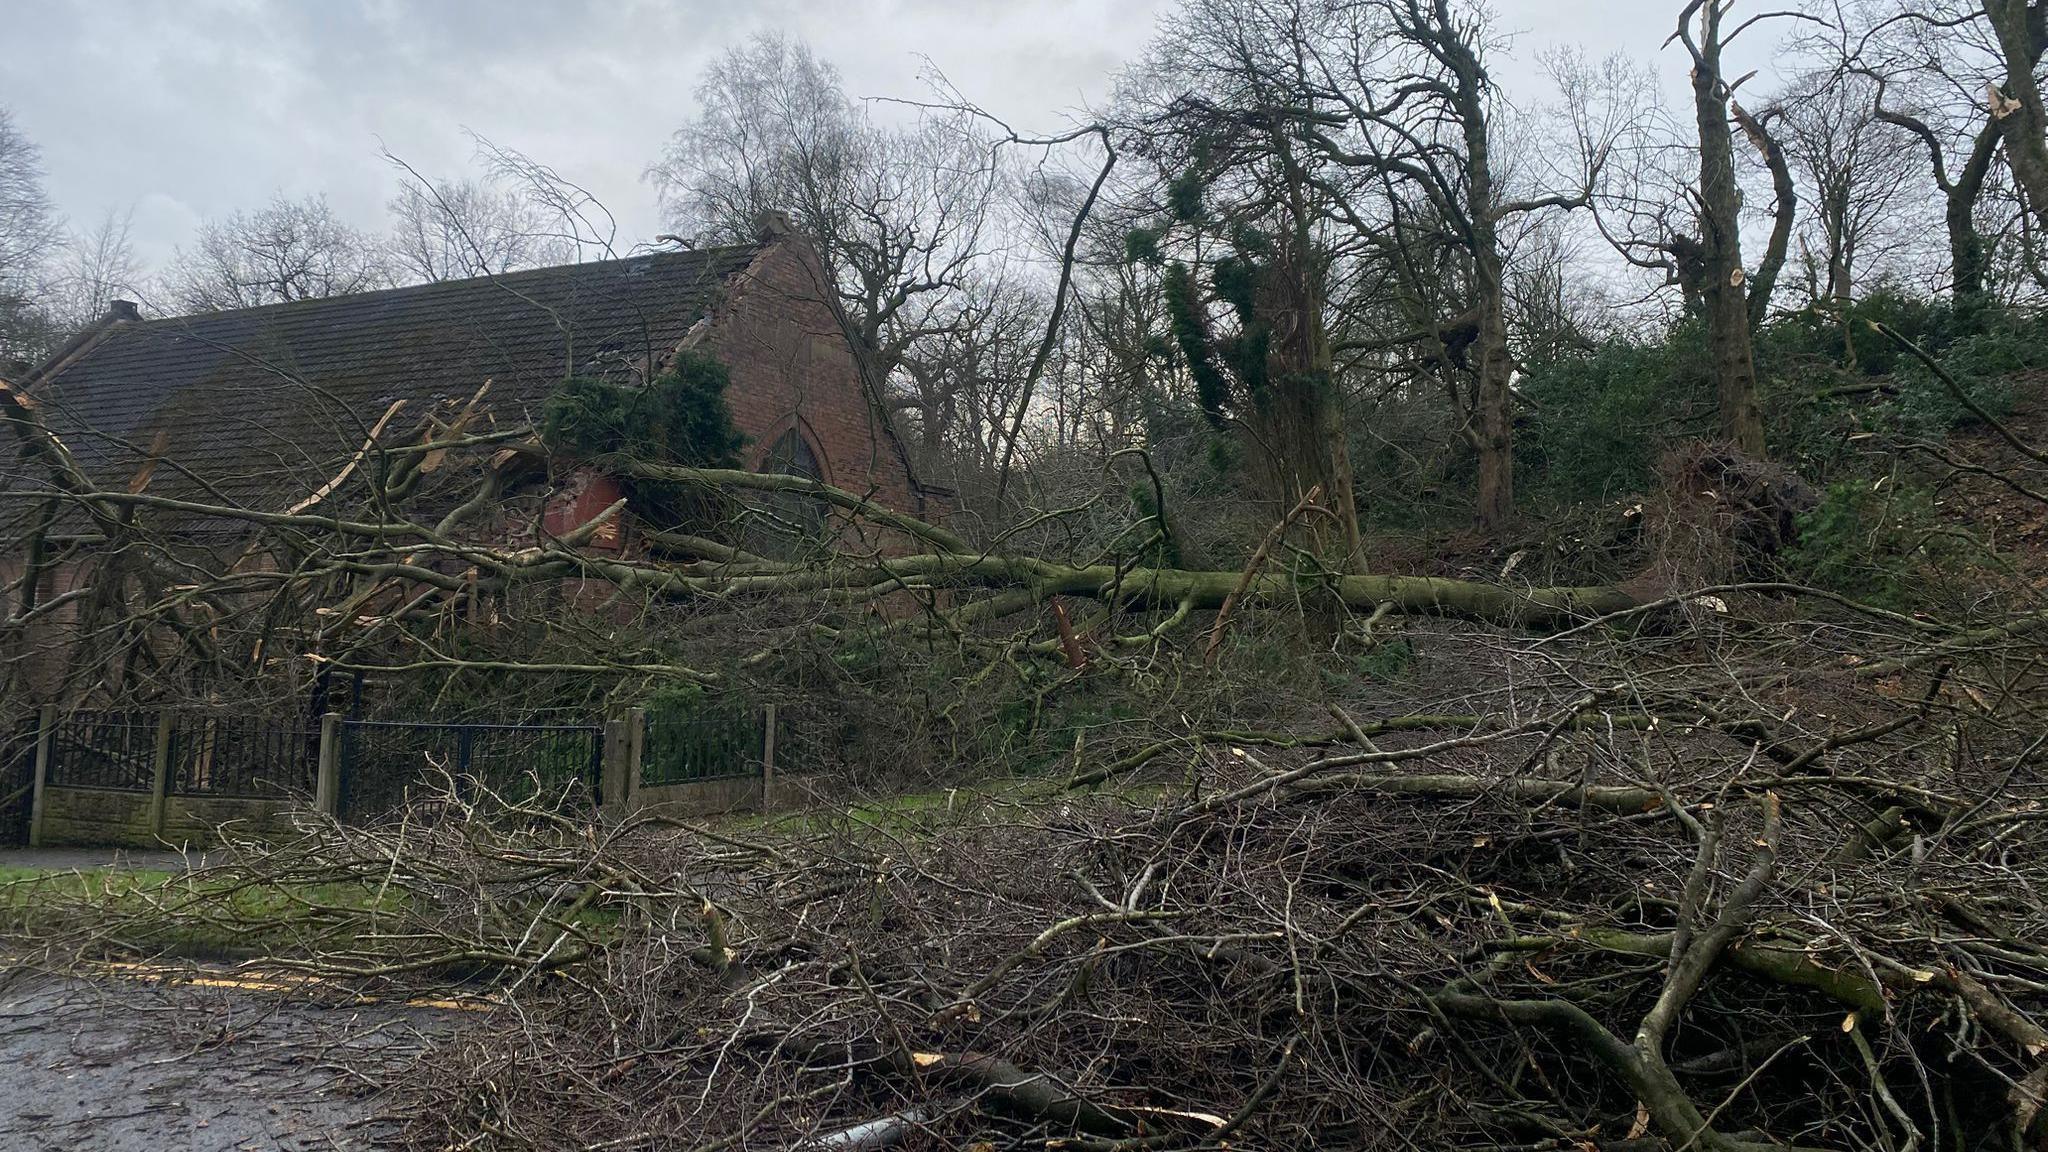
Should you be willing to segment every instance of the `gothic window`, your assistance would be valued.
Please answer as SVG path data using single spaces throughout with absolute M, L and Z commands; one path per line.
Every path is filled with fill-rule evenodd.
M 771 448 L 761 470 L 766 473 L 794 475 L 822 481 L 823 474 L 815 453 L 796 428 L 791 428 L 780 437 Z
M 754 516 L 758 529 L 749 533 L 753 552 L 789 560 L 824 546 L 828 521 L 825 504 L 801 492 L 772 493 Z M 814 450 L 796 427 L 781 435 L 770 448 L 759 470 L 764 473 L 798 476 L 822 482 L 824 473 Z

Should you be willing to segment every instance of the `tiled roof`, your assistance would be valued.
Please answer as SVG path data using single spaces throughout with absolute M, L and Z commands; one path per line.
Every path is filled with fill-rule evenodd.
M 397 399 L 406 401 L 387 432 L 408 434 L 431 410 L 461 405 L 488 379 L 490 424 L 500 428 L 536 419 L 545 396 L 568 374 L 615 375 L 663 357 L 719 302 L 732 277 L 749 265 L 758 248 L 743 246 L 649 255 L 232 311 L 116 324 L 70 363 L 59 362 L 31 388 L 44 417 L 103 485 L 124 485 L 157 443 L 165 454 L 148 491 L 189 498 L 201 489 L 188 471 L 230 498 L 257 508 L 280 508 L 312 492 L 363 444 L 368 429 Z

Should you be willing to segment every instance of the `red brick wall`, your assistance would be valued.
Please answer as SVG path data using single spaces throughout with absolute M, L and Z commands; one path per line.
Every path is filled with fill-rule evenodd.
M 919 515 L 922 502 L 901 454 L 885 430 L 882 415 L 868 397 L 850 349 L 829 304 L 831 287 L 807 241 L 793 235 L 765 248 L 748 269 L 734 278 L 727 297 L 691 342 L 715 354 L 731 368 L 728 401 L 738 426 L 750 439 L 742 454 L 746 467 L 759 469 L 773 442 L 791 427 L 799 427 L 817 456 L 829 484 L 874 498 L 885 506 Z M 562 536 L 600 512 L 620 495 L 616 482 L 588 469 L 577 469 L 544 498 L 541 518 L 549 534 Z M 39 622 L 32 637 L 31 683 L 39 694 L 55 691 L 77 616 L 75 603 Z M 85 577 L 85 566 L 70 564 L 63 569 L 52 594 L 63 592 Z M 514 520 L 499 524 L 508 545 L 527 541 L 531 531 Z M 627 540 L 610 533 L 593 542 L 597 549 L 633 551 L 629 531 Z M 921 509 L 929 519 L 943 516 L 944 507 L 937 500 Z M 0 585 L 12 574 L 9 563 L 0 563 Z
M 879 411 L 866 394 L 854 357 L 829 303 L 832 288 L 807 241 L 790 235 L 764 249 L 749 268 L 734 278 L 727 298 L 715 311 L 701 337 L 702 345 L 727 364 L 732 374 L 728 400 L 737 425 L 750 439 L 742 454 L 748 468 L 759 469 L 774 441 L 793 426 L 799 428 L 820 460 L 826 482 L 856 493 L 870 494 L 888 507 L 917 514 L 920 501 L 899 449 L 888 436 Z
M 75 644 L 81 601 L 74 600 L 44 614 L 0 643 L 0 659 L 21 660 L 19 685 L 36 701 L 45 702 L 54 699 Z M 92 574 L 95 561 L 73 559 L 48 570 L 38 601 L 39 605 L 85 584 Z M 25 558 L 12 556 L 0 561 L 0 586 L 11 590 L 20 577 Z M 20 605 L 10 597 L 0 604 L 0 616 L 16 611 Z
M 832 286 L 808 241 L 792 234 L 764 248 L 749 267 L 733 278 L 725 298 L 684 344 L 710 352 L 728 366 L 731 378 L 726 400 L 739 430 L 749 438 L 741 453 L 743 467 L 760 471 L 774 443 L 794 426 L 804 436 L 818 459 L 826 482 L 912 514 L 938 514 L 939 508 L 924 506 L 901 453 L 881 422 L 883 418 L 868 397 L 853 355 L 830 305 Z M 548 498 L 544 520 L 547 532 L 560 537 L 599 513 L 619 494 L 616 486 L 583 469 L 559 481 Z M 595 542 L 618 548 L 618 539 Z
M 543 513 L 543 527 L 549 536 L 560 538 L 587 524 L 625 495 L 617 479 L 590 468 L 578 468 L 558 481 Z M 615 517 L 597 530 L 585 547 L 599 551 L 618 551 L 622 545 L 623 516 Z

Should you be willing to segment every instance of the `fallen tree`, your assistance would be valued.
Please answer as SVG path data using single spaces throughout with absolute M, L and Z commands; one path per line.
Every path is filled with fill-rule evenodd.
M 1112 653 L 1155 644 L 1199 614 L 1218 613 L 1211 646 L 1220 639 L 1229 606 L 1364 622 L 1363 633 L 1388 616 L 1440 616 L 1523 630 L 1634 626 L 1744 589 L 1774 596 L 1808 591 L 1777 582 L 1719 586 L 1699 593 L 1654 596 L 1649 586 L 1540 587 L 1409 575 L 1355 575 L 1295 549 L 1256 558 L 1241 571 L 1163 568 L 1151 562 L 1164 530 L 1159 512 L 1117 529 L 1108 548 L 1022 548 L 1012 532 L 977 545 L 955 531 L 878 504 L 875 499 L 800 476 L 603 461 L 623 475 L 699 488 L 732 520 L 685 529 L 641 525 L 638 546 L 620 554 L 586 545 L 632 517 L 622 501 L 559 537 L 532 531 L 526 543 L 509 540 L 517 472 L 545 462 L 523 429 L 479 433 L 427 420 L 409 433 L 390 432 L 375 450 L 390 458 L 381 468 L 351 460 L 330 484 L 286 509 L 251 508 L 187 482 L 176 496 L 152 491 L 161 470 L 152 458 L 125 485 L 90 476 L 40 417 L 32 397 L 0 381 L 0 412 L 15 433 L 24 464 L 0 494 L 0 511 L 34 514 L 14 517 L 8 553 L 19 558 L 9 583 L 12 610 L 0 622 L 19 662 L 31 627 L 48 628 L 68 603 L 73 688 L 117 700 L 134 689 L 135 662 L 170 661 L 202 678 L 241 674 L 283 652 L 303 676 L 318 668 L 661 675 L 712 684 L 722 673 L 692 665 L 685 656 L 651 652 L 610 661 L 514 649 L 460 657 L 432 638 L 463 622 L 492 618 L 527 590 L 573 583 L 646 613 L 663 604 L 704 607 L 801 600 L 803 631 L 845 638 L 869 633 L 878 611 L 893 631 L 1086 661 L 1088 651 Z M 809 501 L 829 511 L 835 549 L 778 561 L 746 550 L 747 524 L 775 510 L 746 501 L 758 495 Z M 1046 605 L 1077 599 L 1099 607 L 1056 640 L 1014 636 L 1037 628 Z M 1982 625 L 1965 635 L 1934 627 L 1920 648 L 1973 643 L 1984 627 L 2031 627 L 2024 622 Z M 47 574 L 60 566 L 82 575 L 53 603 L 38 595 Z M 1871 612 L 1838 596 L 1816 594 L 1847 609 Z M 784 641 L 766 637 L 763 656 Z
M 735 829 L 628 811 L 593 820 L 447 781 L 377 827 L 305 824 L 172 885 L 7 902 L 10 953 L 59 970 L 226 937 L 293 994 L 452 994 L 488 1009 L 390 1087 L 419 1148 L 662 1148 L 688 1132 L 694 1148 L 1065 1147 L 1100 1152 L 1232 1146 L 1678 1150 L 2042 1148 L 2048 1067 L 2041 635 L 2038 598 L 1985 594 L 1943 611 L 1900 611 L 1782 582 L 1579 588 L 1345 573 L 1282 539 L 1236 570 L 1176 568 L 1162 560 L 1163 511 L 1103 521 L 1069 508 L 978 539 L 805 478 L 606 462 L 620 473 L 703 489 L 732 522 L 642 526 L 618 552 L 586 547 L 629 513 L 622 503 L 562 534 L 508 532 L 515 511 L 541 526 L 524 430 L 390 429 L 332 482 L 280 508 L 248 508 L 144 464 L 128 479 L 93 478 L 18 392 L 0 392 L 27 459 L 1 498 L 22 531 L 3 624 L 13 676 L 33 628 L 66 620 L 73 698 L 161 703 L 265 684 L 297 703 L 311 669 L 418 675 L 434 695 L 512 675 L 544 685 L 743 686 L 787 667 L 826 670 L 838 695 L 869 694 L 870 761 L 909 759 L 912 727 L 984 691 L 988 707 L 953 717 L 953 786 L 1022 766 L 1039 782 Z M 825 507 L 836 549 L 788 560 L 751 547 L 745 524 L 785 506 L 762 495 Z M 1053 759 L 1007 750 L 1063 692 L 1085 697 Z M 49 597 L 42 575 L 62 568 L 80 579 Z

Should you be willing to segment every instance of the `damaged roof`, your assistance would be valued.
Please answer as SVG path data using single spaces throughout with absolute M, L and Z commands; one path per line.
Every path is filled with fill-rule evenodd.
M 152 320 L 113 317 L 31 377 L 28 387 L 44 418 L 100 484 L 123 485 L 160 450 L 149 491 L 191 497 L 204 488 L 249 507 L 275 509 L 304 498 L 361 449 L 373 426 L 390 411 L 387 434 L 409 436 L 428 415 L 461 409 L 488 380 L 487 417 L 468 430 L 512 427 L 536 420 L 547 394 L 568 375 L 626 376 L 657 367 L 725 296 L 731 280 L 751 263 L 760 246 L 746 245 L 647 255 L 238 310 Z

